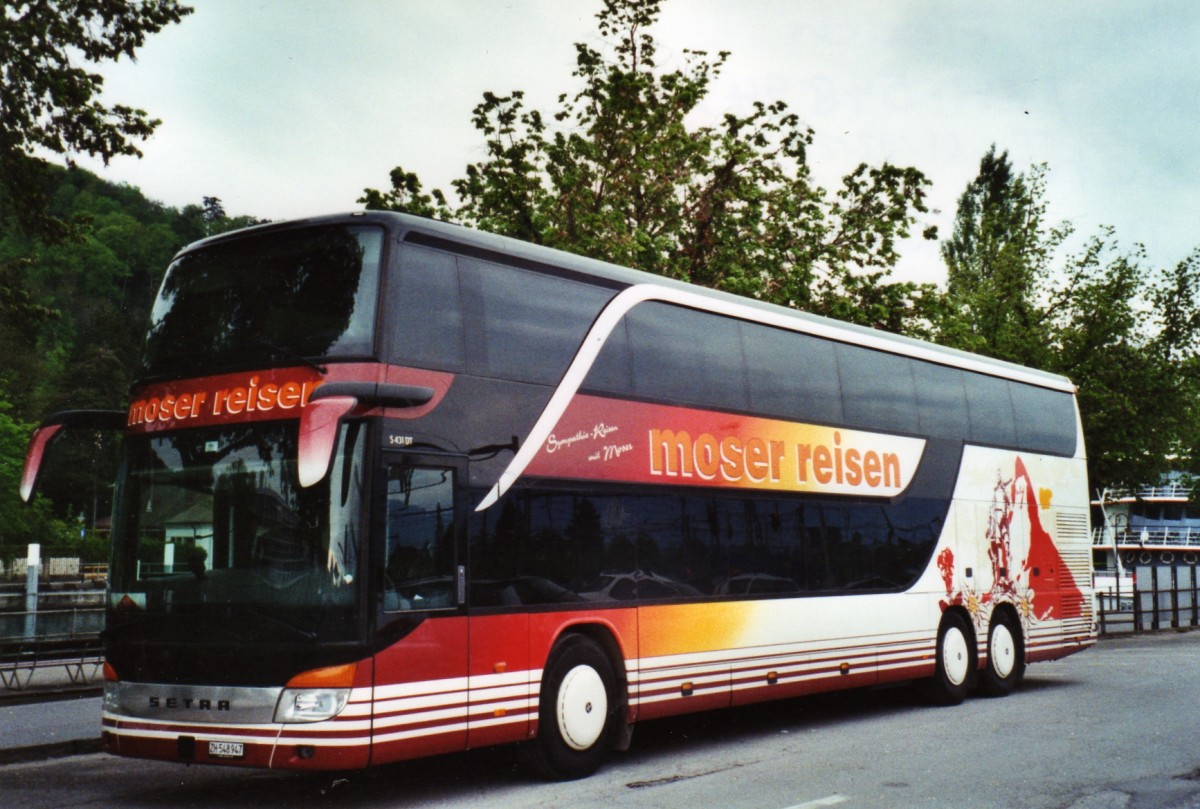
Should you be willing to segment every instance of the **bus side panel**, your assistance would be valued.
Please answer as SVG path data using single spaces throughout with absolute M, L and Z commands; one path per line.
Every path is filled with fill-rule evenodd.
M 645 606 L 638 609 L 639 655 L 630 689 L 630 701 L 636 707 L 638 719 L 649 719 L 696 711 L 728 707 L 731 703 L 731 672 L 733 659 L 749 615 L 746 603 L 727 603 Z
M 873 685 L 877 680 L 878 651 L 883 639 L 875 626 L 879 596 L 863 595 L 850 600 L 841 597 L 785 598 L 709 604 L 649 606 L 640 609 L 641 647 L 637 687 L 632 694 L 638 705 L 639 718 L 651 718 L 844 688 Z
M 1082 458 L 1064 458 L 968 446 L 964 452 L 951 519 L 957 535 L 937 551 L 935 562 L 943 582 L 945 607 L 961 608 L 971 617 L 978 643 L 980 665 L 986 665 L 988 633 L 995 609 L 1003 605 L 1015 612 L 1021 623 L 1027 662 L 1057 659 L 1092 644 L 1095 638 L 1090 606 L 1090 551 L 1087 534 L 1087 500 Z
M 415 629 L 398 642 L 376 654 L 373 712 L 372 765 L 465 749 L 467 744 L 468 696 L 467 658 L 468 618 L 455 615 L 443 617 L 429 616 Z
M 754 603 L 754 626 L 750 634 L 753 645 L 741 650 L 733 666 L 733 704 L 738 705 L 780 698 L 875 685 L 878 678 L 879 653 L 888 640 L 890 628 L 880 626 L 880 596 L 859 595 L 852 597 L 817 597 L 760 601 Z
M 472 617 L 470 621 L 469 690 L 470 707 L 468 745 L 472 748 L 523 740 L 529 737 L 531 721 L 537 714 L 537 692 L 540 670 L 532 670 L 529 651 L 529 615 L 521 613 Z

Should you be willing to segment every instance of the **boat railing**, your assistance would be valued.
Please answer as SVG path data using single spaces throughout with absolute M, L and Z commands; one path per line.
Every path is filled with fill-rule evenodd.
M 1132 528 L 1115 532 L 1102 527 L 1094 528 L 1092 534 L 1093 546 L 1111 546 L 1115 543 L 1119 546 L 1200 548 L 1200 527 L 1188 526 L 1177 528 L 1156 527 L 1152 528 Z
M 1126 489 L 1111 490 L 1107 493 L 1106 502 L 1112 502 L 1130 498 L 1134 498 L 1142 500 L 1165 499 L 1186 500 L 1190 498 L 1194 489 L 1194 484 L 1175 481 L 1170 483 L 1155 485 L 1147 485 Z

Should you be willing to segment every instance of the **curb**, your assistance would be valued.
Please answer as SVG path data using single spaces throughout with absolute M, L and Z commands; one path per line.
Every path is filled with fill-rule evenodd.
M 87 686 L 75 686 L 64 688 L 44 688 L 29 690 L 12 690 L 0 692 L 0 707 L 12 705 L 20 705 L 97 697 L 103 695 L 103 685 L 89 685 Z
M 68 741 L 14 748 L 0 749 L 0 766 L 14 764 L 28 763 L 58 758 L 97 753 L 102 752 L 102 739 L 98 736 L 90 739 L 79 739 Z

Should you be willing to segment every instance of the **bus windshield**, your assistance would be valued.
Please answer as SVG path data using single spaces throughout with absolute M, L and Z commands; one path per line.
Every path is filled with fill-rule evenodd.
M 152 311 L 140 373 L 146 376 L 179 375 L 255 362 L 338 356 L 366 356 L 372 354 L 380 261 L 385 232 L 378 227 L 341 225 L 288 229 L 221 241 L 182 254 L 169 268 Z
M 342 473 L 361 479 L 361 440 L 355 427 L 342 428 L 342 462 L 328 482 L 306 489 L 297 484 L 294 422 L 273 422 L 129 438 L 115 516 L 111 583 L 112 605 L 118 626 L 145 616 L 173 614 L 192 619 L 197 633 L 226 631 L 232 622 L 259 625 L 258 638 L 352 640 L 359 574 L 361 493 Z

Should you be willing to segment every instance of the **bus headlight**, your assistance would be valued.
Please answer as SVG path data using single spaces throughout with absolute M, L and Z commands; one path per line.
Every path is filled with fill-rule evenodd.
M 103 711 L 111 713 L 119 713 L 121 706 L 119 696 L 119 684 L 114 682 L 107 682 L 104 684 L 103 701 Z
M 346 706 L 351 689 L 301 689 L 285 688 L 281 694 L 275 713 L 275 723 L 302 723 L 323 721 L 338 715 Z

